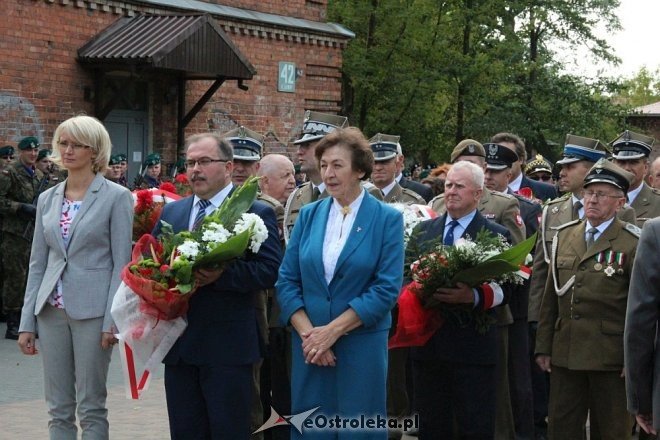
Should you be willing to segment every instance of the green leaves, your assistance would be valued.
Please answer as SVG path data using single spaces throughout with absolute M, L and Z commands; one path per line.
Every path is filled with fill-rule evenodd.
M 204 223 L 216 222 L 224 225 L 229 230 L 231 230 L 240 216 L 248 210 L 256 198 L 258 187 L 258 183 L 259 177 L 254 176 L 247 179 L 244 184 L 237 188 L 227 200 L 217 209 L 212 213 L 204 218 Z

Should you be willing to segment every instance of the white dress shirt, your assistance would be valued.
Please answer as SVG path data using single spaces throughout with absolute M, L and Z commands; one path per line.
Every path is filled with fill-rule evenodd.
M 216 209 L 221 206 L 225 199 L 233 188 L 233 184 L 231 183 L 216 194 L 210 199 L 209 198 L 210 205 L 207 206 L 205 210 L 207 215 L 211 213 Z M 189 225 L 188 229 L 192 230 L 194 225 L 195 219 L 199 210 L 199 206 L 198 203 L 200 199 L 199 197 L 195 195 L 193 201 L 193 206 L 191 210 L 189 221 Z

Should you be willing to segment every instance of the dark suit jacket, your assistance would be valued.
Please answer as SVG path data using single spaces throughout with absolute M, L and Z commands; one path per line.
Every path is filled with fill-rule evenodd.
M 522 196 L 514 194 L 519 203 L 521 216 L 526 230 L 526 238 L 528 238 L 538 230 L 539 223 L 542 212 L 542 205 L 531 201 Z M 508 304 L 514 319 L 528 319 L 529 292 L 530 280 L 528 280 L 522 285 L 515 286 Z
M 523 175 L 520 188 L 528 187 L 531 188 L 534 196 L 535 197 L 543 201 L 545 201 L 556 198 L 558 195 L 555 186 L 546 183 L 533 180 L 528 178 L 527 176 Z
M 440 360 L 470 364 L 495 364 L 497 356 L 497 326 L 493 325 L 485 335 L 479 334 L 473 326 L 461 327 L 446 322 L 423 347 L 412 348 L 413 358 L 420 360 Z M 439 237 L 443 236 L 447 213 L 439 217 L 420 223 L 410 241 L 416 240 L 420 250 L 425 250 L 425 243 L 431 243 Z M 484 229 L 493 233 L 503 235 L 510 242 L 512 237 L 507 229 L 486 219 L 477 211 L 476 215 L 462 236 L 475 237 L 480 230 Z M 508 299 L 508 289 L 503 287 L 505 295 L 504 304 Z M 408 244 L 409 249 L 416 248 Z
M 403 175 L 398 183 L 401 187 L 409 189 L 415 192 L 423 198 L 428 203 L 435 196 L 431 188 L 421 183 L 408 179 Z
M 188 364 L 197 365 L 206 365 L 229 364 L 234 365 L 251 364 L 261 357 L 255 311 L 254 292 L 274 286 L 282 255 L 276 218 L 273 209 L 263 203 L 255 201 L 248 212 L 259 215 L 263 220 L 269 232 L 268 237 L 256 255 L 248 251 L 244 257 L 227 264 L 222 275 L 214 283 L 201 287 L 191 298 L 187 317 L 189 325 L 164 359 L 164 364 L 176 364 L 181 360 Z M 164 206 L 160 219 L 172 225 L 175 233 L 187 229 L 193 201 L 192 196 Z M 155 237 L 160 234 L 160 220 L 152 233 Z

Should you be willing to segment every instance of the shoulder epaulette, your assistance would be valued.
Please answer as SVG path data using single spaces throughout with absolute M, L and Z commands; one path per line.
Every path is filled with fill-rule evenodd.
M 407 188 L 402 187 L 402 192 L 417 200 L 418 202 L 423 204 L 425 203 L 423 197 L 422 197 L 416 192 Z
M 581 221 L 580 219 L 576 219 L 565 223 L 564 223 L 558 226 L 550 227 L 550 229 L 559 231 L 567 227 L 576 225 L 580 223 Z
M 637 226 L 633 224 L 629 223 L 625 223 L 625 225 L 624 229 L 633 235 L 637 238 L 639 238 L 641 234 L 641 229 Z
M 651 191 L 656 195 L 660 195 L 660 189 L 655 188 L 651 187 L 650 186 Z
M 440 194 L 431 199 L 431 201 L 427 204 L 430 206 L 431 206 L 438 200 L 444 199 L 444 193 L 442 194 Z
M 279 205 L 281 205 L 279 201 L 268 195 L 261 192 L 257 195 L 257 199 L 270 205 L 274 208 L 278 206 Z
M 566 200 L 571 197 L 572 193 L 567 193 L 559 197 L 549 200 L 544 204 L 547 205 L 558 203 Z
M 497 191 L 492 191 L 492 190 L 490 191 L 491 195 L 498 197 L 498 196 L 504 198 L 509 199 L 513 199 L 516 198 L 512 195 L 505 193 Z

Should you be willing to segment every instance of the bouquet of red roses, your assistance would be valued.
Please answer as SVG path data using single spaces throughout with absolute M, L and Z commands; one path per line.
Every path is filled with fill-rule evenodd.
M 389 348 L 424 345 L 433 334 L 446 320 L 463 327 L 473 325 L 478 332 L 485 333 L 494 322 L 486 307 L 477 307 L 440 302 L 434 296 L 439 288 L 455 286 L 459 282 L 472 287 L 482 286 L 487 289 L 489 282 L 521 284 L 529 277 L 529 270 L 523 265 L 530 260 L 529 253 L 533 248 L 536 238 L 535 234 L 514 247 L 510 246 L 502 236 L 493 236 L 485 231 L 480 231 L 474 239 L 458 239 L 453 246 L 435 245 L 431 251 L 417 256 L 410 266 L 410 275 L 412 282 L 405 286 L 398 300 L 399 312 L 396 332 L 389 342 Z
M 133 242 L 137 241 L 145 234 L 151 233 L 159 217 L 164 205 L 169 202 L 179 200 L 181 197 L 177 194 L 169 191 L 165 188 L 153 189 L 149 189 L 137 190 L 133 192 L 135 202 L 134 209 L 133 234 Z
M 156 368 L 187 326 L 184 316 L 187 311 L 190 298 L 197 288 L 193 271 L 198 268 L 219 267 L 249 251 L 256 253 L 269 234 L 260 217 L 246 212 L 256 198 L 258 178 L 247 180 L 221 207 L 206 217 L 198 230 L 174 233 L 171 226 L 163 222 L 161 237 L 157 239 L 149 234 L 143 235 L 134 246 L 132 260 L 122 271 L 122 282 L 114 298 L 111 311 L 120 335 L 120 346 L 129 397 L 136 399 L 147 386 L 151 371 Z

